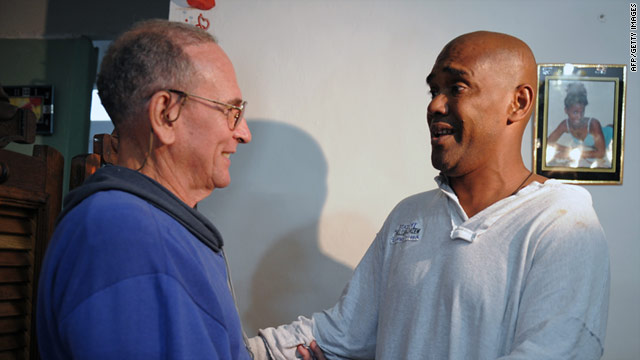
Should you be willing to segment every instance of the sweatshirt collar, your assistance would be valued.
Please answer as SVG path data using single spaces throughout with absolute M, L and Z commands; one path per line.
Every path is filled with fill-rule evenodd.
M 105 165 L 90 177 L 79 187 L 70 192 L 64 199 L 63 211 L 58 218 L 58 222 L 72 209 L 85 199 L 93 194 L 101 191 L 116 190 L 130 193 L 146 201 L 175 219 L 191 232 L 197 238 L 215 252 L 219 252 L 223 245 L 222 237 L 214 225 L 205 217 L 195 209 L 190 207 L 163 186 L 151 178 L 136 171 L 121 166 Z

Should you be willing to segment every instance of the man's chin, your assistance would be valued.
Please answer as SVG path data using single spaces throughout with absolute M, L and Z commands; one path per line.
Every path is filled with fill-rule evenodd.
M 432 163 L 433 167 L 437 170 L 439 170 L 440 174 L 441 174 L 449 178 L 455 177 L 460 175 L 456 168 L 445 162 L 440 159 L 432 159 Z
M 445 173 L 448 169 L 448 168 L 444 162 L 440 157 L 435 157 L 432 155 L 431 159 L 432 165 L 435 169 L 441 171 L 439 172 Z
M 224 183 L 215 186 L 215 188 L 220 189 L 228 187 L 230 185 L 230 181 L 226 181 L 228 182 L 222 182 Z
M 231 180 L 229 176 L 225 177 L 227 178 L 221 178 L 223 179 L 217 178 L 219 179 L 213 179 L 213 181 L 214 189 L 218 189 L 225 188 L 230 185 Z

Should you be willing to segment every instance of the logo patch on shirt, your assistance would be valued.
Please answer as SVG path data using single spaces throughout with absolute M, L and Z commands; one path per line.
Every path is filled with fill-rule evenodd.
M 419 241 L 421 234 L 421 228 L 419 227 L 417 222 L 413 222 L 409 224 L 403 224 L 399 225 L 397 229 L 395 230 L 393 235 L 391 239 L 392 244 L 404 242 L 409 241 Z

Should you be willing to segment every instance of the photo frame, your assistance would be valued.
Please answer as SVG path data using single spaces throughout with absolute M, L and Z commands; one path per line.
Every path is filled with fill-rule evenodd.
M 41 135 L 53 135 L 53 116 L 54 112 L 53 99 L 53 87 L 50 85 L 41 85 L 39 86 L 3 86 L 3 87 L 9 98 L 10 103 L 17 107 L 33 111 L 36 116 L 36 134 Z
M 625 108 L 626 88 L 626 65 L 610 64 L 538 64 L 538 95 L 535 114 L 534 131 L 533 167 L 536 174 L 570 183 L 591 184 L 621 184 L 623 176 Z

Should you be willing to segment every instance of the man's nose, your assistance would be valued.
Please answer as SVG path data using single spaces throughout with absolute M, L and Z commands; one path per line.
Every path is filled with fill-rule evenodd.
M 234 130 L 234 137 L 238 142 L 243 143 L 248 143 L 251 141 L 252 137 L 251 132 L 248 126 L 246 119 L 243 117 Z
M 428 105 L 427 110 L 427 117 L 428 119 L 432 117 L 437 114 L 446 115 L 448 111 L 448 104 L 446 96 L 442 94 L 438 94 L 432 98 Z

